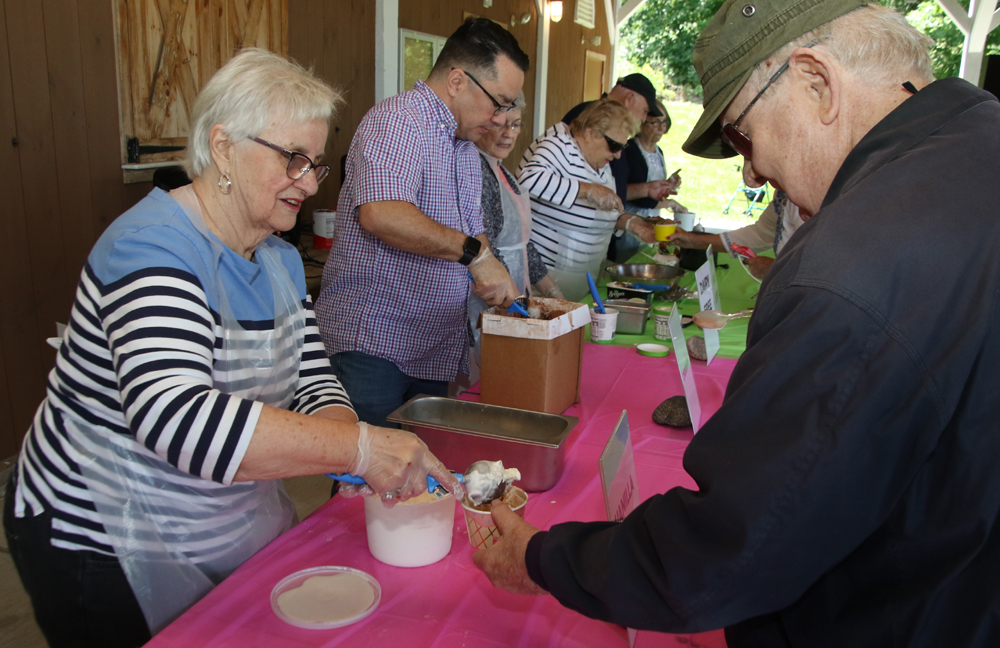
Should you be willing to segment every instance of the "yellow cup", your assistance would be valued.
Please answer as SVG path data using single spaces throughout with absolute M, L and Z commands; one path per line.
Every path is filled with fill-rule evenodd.
M 655 237 L 657 241 L 667 241 L 669 236 L 675 233 L 677 226 L 674 222 L 669 224 L 658 224 L 654 225 Z

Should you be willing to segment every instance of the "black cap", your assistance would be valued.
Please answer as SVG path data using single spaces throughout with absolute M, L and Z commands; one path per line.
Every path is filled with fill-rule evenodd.
M 639 73 L 635 73 L 626 76 L 619 79 L 617 84 L 628 89 L 638 93 L 646 99 L 648 106 L 648 112 L 649 116 L 658 117 L 663 115 L 656 104 L 656 92 L 654 87 L 647 77 Z

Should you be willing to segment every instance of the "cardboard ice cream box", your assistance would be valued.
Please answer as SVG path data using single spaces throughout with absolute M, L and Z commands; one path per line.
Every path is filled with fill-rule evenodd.
M 542 314 L 540 319 L 507 316 L 501 307 L 490 308 L 482 314 L 480 402 L 553 414 L 559 414 L 579 400 L 584 327 L 590 322 L 589 308 L 583 304 L 556 299 L 532 298 L 531 304 L 540 306 Z

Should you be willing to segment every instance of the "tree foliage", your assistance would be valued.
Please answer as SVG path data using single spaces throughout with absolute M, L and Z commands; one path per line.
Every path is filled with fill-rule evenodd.
M 700 84 L 691 60 L 691 54 L 696 40 L 710 19 L 723 4 L 724 0 L 650 0 L 633 15 L 623 28 L 621 36 L 621 45 L 628 60 L 637 66 L 647 65 L 663 74 L 662 85 L 681 87 L 689 91 L 700 92 Z
M 691 54 L 697 37 L 714 14 L 723 4 L 724 0 L 650 0 L 623 25 L 620 44 L 622 57 L 635 67 L 645 72 L 652 71 L 651 79 L 656 86 L 678 88 L 685 94 L 700 95 L 700 83 L 691 61 Z M 884 4 L 892 7 L 904 14 L 912 25 L 935 40 L 931 55 L 936 78 L 959 75 L 964 35 L 934 0 L 883 0 Z M 1000 54 L 1000 29 L 996 29 L 987 39 L 986 54 Z M 968 0 L 958 0 L 963 7 L 968 7 Z

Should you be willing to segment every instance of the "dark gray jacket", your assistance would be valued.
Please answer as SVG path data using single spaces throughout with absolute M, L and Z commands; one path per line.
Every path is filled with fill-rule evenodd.
M 564 523 L 532 539 L 526 558 L 530 574 L 562 603 L 585 614 L 633 627 L 678 632 L 726 627 L 729 646 L 881 647 L 1000 646 L 1000 329 L 1000 211 L 995 200 L 1000 168 L 1000 105 L 993 96 L 955 78 L 935 82 L 903 103 L 868 133 L 844 161 L 819 212 L 795 233 L 765 280 L 748 333 L 748 346 L 733 373 L 723 405 L 690 443 L 683 462 L 700 490 L 677 488 L 647 500 L 622 523 Z

